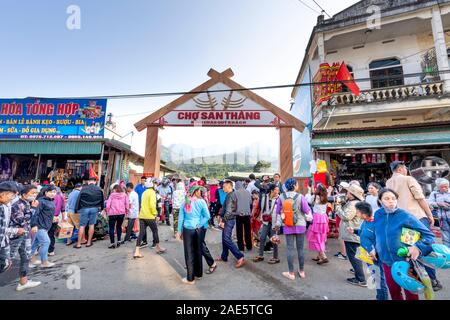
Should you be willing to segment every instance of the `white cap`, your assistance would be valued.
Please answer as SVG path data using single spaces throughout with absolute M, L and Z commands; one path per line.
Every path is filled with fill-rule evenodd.
M 154 186 L 154 185 L 151 178 L 147 178 L 147 179 L 144 186 L 146 187 L 144 188 L 153 188 Z

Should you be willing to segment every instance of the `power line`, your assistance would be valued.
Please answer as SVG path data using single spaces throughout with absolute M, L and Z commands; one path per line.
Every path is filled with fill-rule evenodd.
M 318 3 L 314 0 L 312 1 L 322 10 L 323 14 L 324 12 L 330 19 L 331 17 Z
M 291 84 L 277 85 L 253 87 L 248 88 L 230 89 L 203 90 L 195 91 L 166 92 L 160 93 L 127 94 L 123 95 L 90 96 L 78 97 L 27 97 L 34 99 L 43 99 L 47 98 L 56 99 L 88 99 L 92 100 L 101 99 L 121 99 L 142 98 L 146 98 L 170 96 L 183 95 L 188 94 L 195 95 L 205 93 L 237 92 L 246 91 L 266 90 L 271 89 L 278 89 L 320 85 L 325 84 L 329 84 L 339 82 L 343 83 L 352 82 L 364 82 L 376 80 L 389 80 L 403 78 L 410 78 L 423 76 L 425 72 L 420 72 L 416 73 L 404 74 L 388 76 L 357 78 L 350 80 L 342 80 L 326 81 Z M 445 70 L 441 71 L 434 71 L 429 73 L 434 75 L 450 73 L 450 70 Z
M 320 15 L 321 13 L 319 12 L 315 9 L 310 6 L 303 1 L 302 0 L 298 0 L 298 1 L 311 10 L 315 12 Z

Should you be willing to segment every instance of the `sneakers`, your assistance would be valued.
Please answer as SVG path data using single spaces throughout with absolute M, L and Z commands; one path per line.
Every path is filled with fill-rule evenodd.
M 140 248 L 143 248 L 148 247 L 148 243 L 146 242 L 142 242 L 140 246 Z
M 349 269 L 349 272 L 353 274 L 355 274 L 355 273 L 354 269 Z
M 153 250 L 156 246 L 157 245 L 153 243 L 151 246 L 151 247 Z
M 40 265 L 43 263 L 39 260 L 38 259 L 35 263 L 31 263 L 30 261 L 29 266 L 29 268 L 32 269 L 38 266 L 39 265 Z
M 362 287 L 367 287 L 367 282 L 365 281 L 359 281 L 355 278 L 349 278 L 348 277 L 347 282 L 353 285 L 356 285 Z
M 343 260 L 347 260 L 347 256 L 342 254 L 343 253 L 339 252 L 333 256 L 337 257 L 339 259 Z
M 42 283 L 38 281 L 34 281 L 28 280 L 26 284 L 23 285 L 19 283 L 17 287 L 16 286 L 16 291 L 21 291 L 27 289 L 36 287 L 40 285 Z
M 55 253 L 54 252 L 50 252 L 49 251 L 48 256 L 55 256 Z
M 41 264 L 41 268 L 51 268 L 55 266 L 55 263 L 49 262 L 45 265 L 43 264 Z
M 440 282 L 436 279 L 437 280 L 432 280 L 432 286 L 434 292 L 435 290 L 435 292 L 440 290 L 443 289 L 443 288 Z
M 195 280 L 191 281 L 188 281 L 187 278 L 183 278 L 182 281 L 183 283 L 191 285 L 195 284 Z

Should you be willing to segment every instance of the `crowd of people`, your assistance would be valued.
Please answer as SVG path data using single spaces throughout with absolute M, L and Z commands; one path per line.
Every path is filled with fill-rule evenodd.
M 152 246 L 157 254 L 164 254 L 167 250 L 161 246 L 158 228 L 162 223 L 173 227 L 173 238 L 183 242 L 186 270 L 183 282 L 190 285 L 203 276 L 203 257 L 207 264 L 206 274 L 214 273 L 219 264 L 228 262 L 230 254 L 235 258 L 235 268 L 242 268 L 248 261 L 246 256 L 256 250 L 251 259 L 254 264 L 265 260 L 264 254 L 272 253 L 267 262 L 272 265 L 280 263 L 280 243 L 285 240 L 287 270 L 280 275 L 290 280 L 305 279 L 305 241 L 309 250 L 317 253 L 313 259 L 320 266 L 329 264 L 327 245 L 332 222 L 339 229 L 340 250 L 335 256 L 350 263 L 354 277 L 346 279 L 349 284 L 366 287 L 368 281 L 363 261 L 359 257 L 361 249 L 366 251 L 372 261 L 370 268 L 377 283 L 376 299 L 381 300 L 400 299 L 418 299 L 417 293 L 406 291 L 393 280 L 391 269 L 394 263 L 405 259 L 397 255 L 398 249 L 404 246 L 400 240 L 403 227 L 420 232 L 420 239 L 408 248 L 408 259 L 415 260 L 430 253 L 436 238 L 430 227 L 435 225 L 435 217 L 439 218 L 443 244 L 450 247 L 450 205 L 449 180 L 438 179 L 436 188 L 426 200 L 422 189 L 416 180 L 408 175 L 405 163 L 395 160 L 391 165 L 393 174 L 384 187 L 372 182 L 367 187 L 367 194 L 357 181 L 342 182 L 335 188 L 313 183 L 306 194 L 301 194 L 299 182 L 294 178 L 283 179 L 279 174 L 258 179 L 252 174 L 244 181 L 193 179 L 184 182 L 178 177 L 158 179 L 143 177 L 137 186 L 121 181 L 114 183 L 106 193 L 98 187 L 95 178 L 86 175 L 82 184 L 77 184 L 66 200 L 59 189 L 53 185 L 40 186 L 36 184 L 20 185 L 12 181 L 0 183 L 0 273 L 8 270 L 18 254 L 20 260 L 18 291 L 39 286 L 40 282 L 28 279 L 29 268 L 51 268 L 55 266 L 48 258 L 55 255 L 55 234 L 61 221 L 71 223 L 76 231 L 66 243 L 77 249 L 94 245 L 97 233 L 109 234 L 109 250 L 136 240 L 133 259 L 143 258 L 141 249 L 148 246 L 147 226 L 152 234 Z M 207 231 L 211 228 L 222 231 L 222 253 L 217 257 L 213 257 L 205 241 Z M 435 291 L 443 289 L 434 269 L 425 266 Z M 235 227 L 236 242 L 232 239 Z

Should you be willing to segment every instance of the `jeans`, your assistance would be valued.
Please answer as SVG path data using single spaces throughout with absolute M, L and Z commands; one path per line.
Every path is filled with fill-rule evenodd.
M 394 280 L 391 273 L 391 267 L 384 264 L 383 265 L 384 272 L 386 279 L 386 283 L 389 289 L 389 290 L 392 300 L 404 300 L 403 296 L 402 291 L 404 291 L 406 299 L 407 300 L 419 300 L 419 296 L 409 291 L 404 289 L 397 284 Z
M 80 218 L 80 227 L 82 226 L 86 227 L 89 225 L 95 225 L 97 221 L 97 215 L 99 211 L 98 208 L 84 208 L 79 210 Z
M 275 236 L 275 232 L 272 228 L 272 223 L 268 223 L 270 224 L 263 224 L 260 231 L 260 240 L 259 253 L 258 255 L 262 257 L 264 253 L 265 243 L 267 237 L 269 237 L 269 240 L 274 234 Z M 278 259 L 278 245 L 276 244 L 274 245 L 273 246 L 273 257 L 274 259 Z
M 159 244 L 159 239 L 157 225 L 156 219 L 139 219 L 140 225 L 140 231 L 137 242 L 137 247 L 139 247 L 144 237 L 144 233 L 146 236 L 146 228 L 149 226 L 153 234 L 153 241 L 154 245 Z
M 355 272 L 355 277 L 359 282 L 363 282 L 366 281 L 362 261 L 357 259 L 355 257 L 357 249 L 360 245 L 359 243 L 344 241 L 345 245 L 347 256 Z
M 376 282 L 376 292 L 377 290 L 376 299 L 379 300 L 389 300 L 389 296 L 388 289 L 386 284 L 386 280 L 382 264 L 379 260 L 376 260 L 374 264 L 372 265 L 367 265 L 369 270 L 375 278 Z
M 424 266 L 426 271 L 429 276 L 431 280 L 436 280 L 437 278 L 436 274 L 436 270 L 427 266 Z M 426 227 L 431 230 L 430 226 L 430 222 L 429 222 L 428 218 L 421 218 L 420 220 L 425 226 Z
M 126 235 L 124 241 L 129 241 L 131 237 L 132 232 L 133 234 L 133 228 L 136 220 L 135 218 L 133 219 L 128 219 L 128 222 Z
M 201 228 L 200 237 L 201 254 L 205 259 L 209 267 L 210 267 L 214 264 L 214 260 L 207 246 L 205 241 L 207 229 L 205 228 Z
M 32 243 L 31 252 L 32 256 L 35 254 L 37 247 L 40 247 L 39 253 L 42 262 L 48 261 L 48 251 L 50 243 L 50 239 L 48 235 L 48 231 L 44 229 L 39 229 Z
M 58 226 L 58 224 L 57 222 L 53 222 L 51 227 L 49 231 L 48 232 L 49 237 L 50 241 L 50 243 L 48 251 L 49 253 L 54 252 L 55 246 L 55 233 Z
M 238 247 L 240 251 L 244 251 L 244 237 L 245 239 L 245 246 L 248 250 L 252 250 L 252 246 L 251 225 L 251 217 L 249 216 L 236 216 L 236 231 L 237 241 Z
M 111 245 L 115 243 L 115 230 L 117 234 L 118 243 L 119 242 L 121 241 L 122 227 L 125 215 L 124 214 L 120 215 L 112 215 L 108 217 L 109 233 Z
M 294 258 L 295 244 L 297 248 L 298 259 L 299 265 L 299 270 L 302 271 L 304 270 L 304 244 L 305 234 L 287 234 L 286 237 L 287 252 L 287 256 L 289 272 L 294 272 Z
M 202 277 L 202 261 L 201 242 L 200 244 L 202 230 L 198 229 L 194 229 L 194 230 L 183 228 L 183 240 L 185 259 L 186 264 L 187 268 L 187 281 L 193 281 L 197 277 Z
M 236 223 L 236 220 L 232 219 L 234 220 L 229 220 L 224 223 L 224 229 L 222 235 L 222 242 L 223 250 L 221 255 L 221 259 L 224 261 L 228 261 L 228 256 L 230 250 L 237 260 L 242 259 L 244 256 L 233 241 L 232 240 L 232 232 L 234 227 Z
M 31 239 L 29 235 L 25 235 L 18 238 L 10 240 L 10 251 L 11 259 L 14 259 L 16 254 L 18 253 L 20 257 L 19 276 L 22 277 L 26 277 L 28 273 L 29 267 L 29 262 L 31 258 Z

